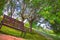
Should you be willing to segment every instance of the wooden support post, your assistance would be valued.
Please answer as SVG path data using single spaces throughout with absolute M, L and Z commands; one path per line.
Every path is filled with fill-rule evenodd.
M 0 30 L 2 26 L 2 25 L 1 21 L 0 24 Z
M 23 33 L 22 31 L 20 36 L 22 37 Z
M 20 36 L 24 38 L 26 36 L 26 32 L 21 32 L 21 35 Z
M 23 38 L 25 38 L 26 34 L 26 32 L 23 33 Z

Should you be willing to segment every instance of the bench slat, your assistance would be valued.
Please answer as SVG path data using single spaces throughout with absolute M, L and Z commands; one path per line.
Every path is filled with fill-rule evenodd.
M 24 23 L 15 19 L 12 18 L 8 16 L 4 15 L 2 22 L 2 24 L 11 28 L 12 28 L 23 31 L 24 32 L 26 32 L 26 30 L 24 26 Z

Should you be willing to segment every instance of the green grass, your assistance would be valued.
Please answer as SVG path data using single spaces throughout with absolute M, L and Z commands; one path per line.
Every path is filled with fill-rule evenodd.
M 39 30 L 40 32 L 45 34 L 47 36 L 53 38 L 53 40 L 60 40 L 60 33 L 58 34 L 56 34 L 52 31 L 54 30 L 48 30 L 50 31 L 46 30 L 40 28 Z M 37 28 L 37 30 L 38 30 L 38 29 Z
M 26 33 L 26 35 L 24 39 L 29 40 L 47 40 L 45 37 L 33 31 L 32 33 Z M 0 31 L 4 33 L 9 34 L 14 36 L 21 37 L 20 34 L 21 36 L 21 32 L 17 30 L 4 26 L 3 26 Z

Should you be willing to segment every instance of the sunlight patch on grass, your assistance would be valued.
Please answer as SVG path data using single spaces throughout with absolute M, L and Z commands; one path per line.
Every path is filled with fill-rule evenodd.
M 1 28 L 1 31 L 7 34 L 16 35 L 16 36 L 20 36 L 20 31 L 14 29 L 4 26 Z

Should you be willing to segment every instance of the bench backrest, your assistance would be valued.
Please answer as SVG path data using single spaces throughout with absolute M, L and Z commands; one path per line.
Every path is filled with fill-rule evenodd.
M 20 30 L 24 30 L 24 23 L 15 19 L 10 17 L 6 15 L 3 16 L 2 24 L 9 27 L 14 28 Z

